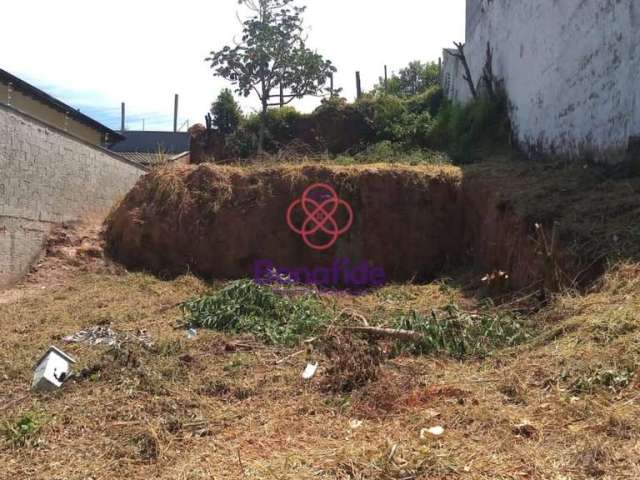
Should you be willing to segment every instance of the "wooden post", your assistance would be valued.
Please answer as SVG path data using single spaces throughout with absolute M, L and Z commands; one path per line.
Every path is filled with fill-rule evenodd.
M 174 127 L 172 131 L 177 132 L 178 109 L 178 107 L 179 98 L 178 94 L 175 94 L 174 101 Z
M 386 94 L 388 91 L 388 74 L 387 65 L 385 65 L 384 68 L 384 88 Z
M 360 73 L 358 70 L 356 73 L 356 85 L 357 95 L 357 99 L 360 99 L 362 95 L 361 80 Z
M 284 90 L 282 84 L 280 84 L 280 108 L 283 108 L 284 106 Z

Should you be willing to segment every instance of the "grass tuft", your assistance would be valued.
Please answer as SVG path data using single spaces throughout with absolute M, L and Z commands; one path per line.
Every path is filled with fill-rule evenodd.
M 27 413 L 15 422 L 5 422 L 2 428 L 2 432 L 10 445 L 16 448 L 32 444 L 41 428 L 42 422 L 38 416 L 32 413 Z

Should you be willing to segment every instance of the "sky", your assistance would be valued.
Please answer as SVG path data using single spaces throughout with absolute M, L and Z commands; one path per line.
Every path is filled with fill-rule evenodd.
M 180 96 L 179 127 L 201 123 L 220 90 L 231 85 L 223 79 L 214 77 L 209 66 L 204 60 L 210 52 L 232 43 L 242 30 L 238 19 L 246 10 L 235 0 L 195 0 L 182 2 L 158 0 L 111 0 L 107 2 L 80 0 L 23 0 L 19 2 L 5 2 L 2 7 L 3 26 L 0 30 L 0 67 L 34 85 L 113 129 L 120 129 L 120 103 L 126 102 L 126 128 L 132 130 L 157 130 L 172 130 L 174 93 Z M 355 97 L 355 71 L 360 70 L 364 90 L 372 89 L 387 64 L 390 74 L 414 60 L 437 61 L 443 48 L 464 40 L 465 0 L 297 0 L 298 4 L 306 4 L 305 22 L 308 38 L 308 46 L 332 61 L 338 70 L 335 76 L 335 86 L 344 88 L 343 96 L 351 100 Z M 292 103 L 301 111 L 312 111 L 321 100 L 312 97 Z M 256 96 L 238 99 L 246 114 L 260 107 Z

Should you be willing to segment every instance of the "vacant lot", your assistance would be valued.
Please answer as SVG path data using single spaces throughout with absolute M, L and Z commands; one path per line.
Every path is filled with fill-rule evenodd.
M 607 180 L 594 171 L 550 165 L 537 167 L 496 165 L 458 172 L 461 177 L 491 193 L 512 220 L 516 214 L 523 224 L 561 222 L 558 233 L 563 255 L 549 261 L 562 289 L 552 294 L 544 281 L 513 293 L 481 280 L 489 271 L 473 267 L 473 261 L 443 265 L 436 280 L 418 285 L 409 281 L 357 296 L 299 289 L 289 295 L 235 283 L 206 283 L 188 274 L 164 281 L 143 272 L 129 272 L 103 259 L 93 231 L 61 230 L 50 243 L 47 256 L 22 287 L 2 294 L 0 352 L 0 462 L 3 478 L 64 479 L 237 479 L 241 478 L 278 479 L 324 478 L 355 479 L 481 478 L 528 479 L 639 478 L 640 392 L 636 371 L 640 355 L 640 264 L 637 259 L 638 182 Z M 53 343 L 77 358 L 76 377 L 50 395 L 28 391 L 34 362 Z M 198 328 L 195 338 L 187 338 L 181 302 L 205 295 L 215 307 L 210 324 L 219 329 Z M 124 339 L 120 347 L 64 343 L 62 337 L 96 326 L 109 327 Z M 350 328 L 366 325 L 409 329 L 422 333 L 422 341 L 366 340 Z M 224 324 L 220 309 L 240 307 L 255 307 L 272 322 L 246 321 L 241 324 Z M 318 322 L 280 330 L 275 311 L 293 312 L 289 324 L 311 312 Z M 524 231 L 534 249 L 526 255 L 547 255 L 534 227 Z M 319 372 L 310 382 L 300 378 L 307 361 L 319 361 Z M 197 321 L 205 306 L 186 310 Z M 443 427 L 443 434 L 429 433 L 429 427 Z M 500 254 L 498 250 L 483 255 L 484 260 Z M 573 282 L 583 270 L 591 274 Z

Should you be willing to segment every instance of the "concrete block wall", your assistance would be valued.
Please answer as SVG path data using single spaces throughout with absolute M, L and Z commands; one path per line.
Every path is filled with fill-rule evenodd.
M 46 236 L 54 224 L 67 221 L 81 220 L 90 216 L 106 214 L 118 199 L 125 195 L 145 171 L 142 167 L 103 149 L 93 146 L 8 107 L 0 105 L 0 286 L 7 285 L 20 279 L 40 253 Z
M 494 54 L 494 71 L 497 77 L 502 78 L 513 109 L 512 121 L 522 148 L 532 153 L 560 154 L 575 157 L 592 157 L 597 160 L 613 163 L 621 159 L 628 146 L 629 137 L 640 135 L 640 91 L 637 84 L 640 73 L 640 3 L 634 0 L 467 0 L 467 34 L 465 50 L 474 81 L 479 79 L 485 62 L 487 41 L 491 44 Z M 462 69 L 446 63 L 456 63 L 456 58 L 445 56 L 445 70 L 458 72 L 449 95 L 464 103 L 470 99 L 469 89 L 462 77 Z

